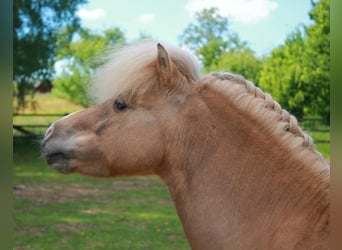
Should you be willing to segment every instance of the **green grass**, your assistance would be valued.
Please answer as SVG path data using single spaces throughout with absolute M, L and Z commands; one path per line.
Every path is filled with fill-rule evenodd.
M 34 99 L 35 107 L 28 105 L 25 110 L 21 110 L 18 112 L 23 113 L 46 113 L 50 114 L 57 113 L 68 113 L 76 111 L 83 108 L 80 105 L 74 104 L 67 101 L 63 99 L 56 97 L 49 93 L 37 93 Z M 13 102 L 14 113 L 16 110 L 16 101 L 14 97 Z
M 97 179 L 89 178 L 78 175 L 60 175 L 46 165 L 39 152 L 38 142 L 21 138 L 14 138 L 14 185 L 24 185 L 23 190 L 14 190 L 14 249 L 189 249 L 179 220 L 167 189 L 163 183 L 156 177 L 127 178 L 123 179 Z
M 323 156 L 329 160 L 330 160 L 330 143 L 316 143 L 316 148 Z M 330 132 L 309 132 L 309 133 L 315 141 L 330 141 Z
M 322 119 L 318 118 L 307 118 L 309 119 L 305 119 L 301 122 L 300 123 L 304 130 L 305 131 L 313 137 L 316 147 L 316 148 L 323 156 L 329 160 L 330 160 L 330 143 L 326 141 L 330 141 L 330 126 L 325 123 Z M 316 131 L 321 131 L 319 132 Z

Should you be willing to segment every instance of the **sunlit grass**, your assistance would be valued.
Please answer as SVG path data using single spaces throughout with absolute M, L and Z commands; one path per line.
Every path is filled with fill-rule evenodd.
M 322 141 L 330 141 L 330 132 L 309 132 L 309 133 L 312 137 L 314 139 L 315 145 L 316 150 L 320 152 L 323 156 L 329 160 L 330 158 L 330 143 L 324 142 L 319 142 Z
M 26 106 L 28 107 L 23 110 L 18 111 L 23 114 L 32 113 L 39 113 L 50 114 L 59 113 L 61 114 L 73 112 L 82 109 L 83 107 L 79 105 L 75 104 L 63 99 L 56 97 L 49 93 L 45 94 L 39 93 L 37 93 L 34 98 L 34 103 L 35 103 L 34 107 L 30 105 Z M 14 97 L 13 102 L 14 113 L 16 113 L 16 100 Z

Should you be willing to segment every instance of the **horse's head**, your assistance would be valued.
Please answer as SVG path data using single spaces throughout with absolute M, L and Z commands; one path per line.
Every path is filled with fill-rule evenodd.
M 173 119 L 177 114 L 179 108 L 191 91 L 191 83 L 197 76 L 188 72 L 192 71 L 183 61 L 178 61 L 159 44 L 154 49 L 153 60 L 145 65 L 124 65 L 127 69 L 127 74 L 131 75 L 131 80 L 136 82 L 123 82 L 131 87 L 125 88 L 121 86 L 120 91 L 113 96 L 92 107 L 69 115 L 53 123 L 46 132 L 41 146 L 48 163 L 58 171 L 62 173 L 77 172 L 86 175 L 107 177 L 137 174 L 141 175 L 155 173 L 162 163 L 167 145 L 164 128 L 166 126 L 170 127 Z M 112 84 L 116 85 L 119 73 L 124 74 L 119 68 L 118 73 L 113 73 Z M 134 55 L 138 61 L 140 55 Z M 111 91 L 108 85 L 107 93 Z M 132 73 L 130 66 L 134 69 Z

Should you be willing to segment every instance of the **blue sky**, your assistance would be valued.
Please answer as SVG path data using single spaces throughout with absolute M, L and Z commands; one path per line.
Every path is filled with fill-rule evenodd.
M 169 0 L 165 1 L 149 0 L 89 0 L 88 4 L 81 6 L 77 14 L 81 18 L 83 26 L 97 30 L 101 30 L 112 27 L 120 27 L 125 33 L 126 38 L 132 40 L 138 37 L 141 32 L 149 34 L 154 38 L 175 45 L 179 45 L 178 37 L 184 30 L 189 23 L 194 21 L 194 12 L 213 6 L 219 8 L 221 15 L 228 17 L 230 25 L 230 29 L 238 34 L 242 40 L 247 41 L 252 49 L 259 55 L 266 55 L 275 47 L 283 43 L 288 34 L 301 24 L 310 24 L 308 13 L 311 8 L 311 0 Z

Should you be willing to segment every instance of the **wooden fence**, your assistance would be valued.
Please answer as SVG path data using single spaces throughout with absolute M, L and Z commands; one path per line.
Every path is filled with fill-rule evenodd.
M 13 136 L 21 136 L 35 138 L 39 138 L 43 136 L 46 130 L 50 125 L 52 122 L 64 116 L 68 115 L 68 113 L 62 114 L 37 114 L 39 113 L 26 114 L 14 113 L 13 116 Z
M 61 114 L 26 114 L 14 113 L 13 116 L 13 136 L 23 136 L 28 137 L 39 138 L 43 136 L 46 130 L 51 123 L 56 120 L 68 114 L 69 113 Z M 330 126 L 325 124 L 323 119 L 319 117 L 310 118 L 305 118 L 300 121 L 301 126 L 303 127 L 305 131 L 312 135 L 315 140 L 315 143 L 320 144 L 330 144 Z

